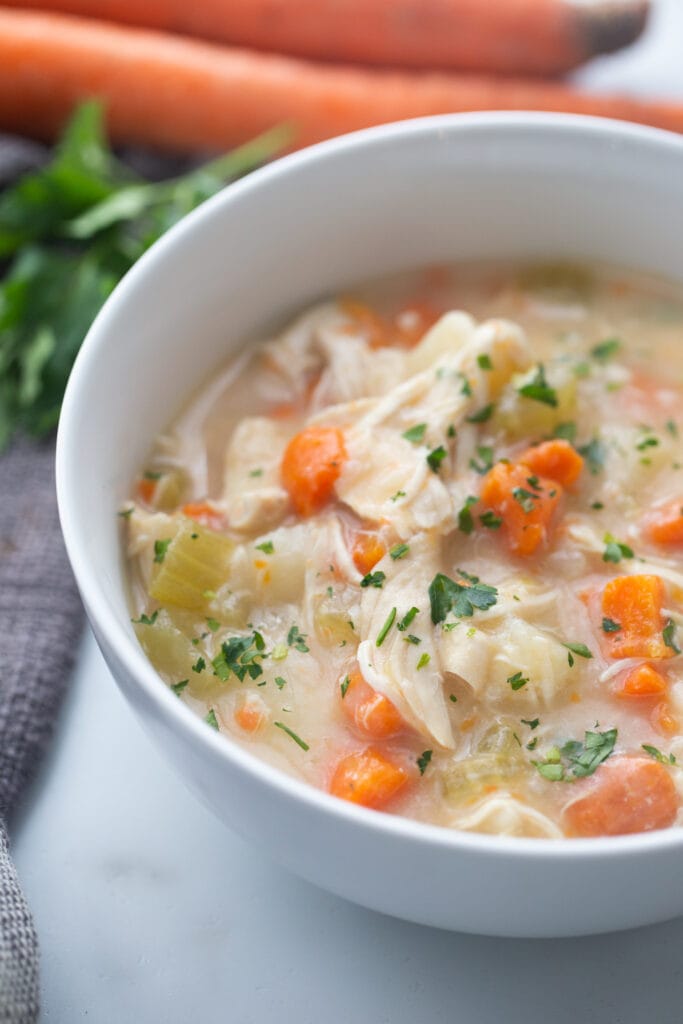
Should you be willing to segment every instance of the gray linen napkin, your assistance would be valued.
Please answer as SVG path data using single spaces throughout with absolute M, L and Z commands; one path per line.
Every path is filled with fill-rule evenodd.
M 10 857 L 6 826 L 50 739 L 59 705 L 72 667 L 83 622 L 83 612 L 64 549 L 58 522 L 54 484 L 54 443 L 30 443 L 22 439 L 0 456 L 0 1024 L 33 1024 L 39 1009 L 38 948 L 33 922 Z M 40 164 L 45 158 L 46 148 L 23 140 L 0 138 L 0 188 L 19 174 Z
M 0 459 L 0 734 L 0 1024 L 28 1024 L 36 1019 L 38 1008 L 38 960 L 35 930 L 11 860 L 2 821 L 7 821 L 36 768 L 52 734 L 58 709 L 75 657 L 83 620 L 81 605 L 66 556 L 59 527 L 54 489 L 54 446 L 52 442 L 40 444 L 18 440 Z

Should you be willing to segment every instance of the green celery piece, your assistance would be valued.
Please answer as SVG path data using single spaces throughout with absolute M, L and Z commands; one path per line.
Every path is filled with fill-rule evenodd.
M 187 521 L 182 524 L 167 550 L 163 561 L 156 569 L 149 591 L 151 597 L 163 605 L 171 605 L 208 614 L 211 597 L 205 594 L 217 591 L 227 580 L 231 556 L 234 549 L 232 541 L 220 534 L 207 529 L 192 521 Z

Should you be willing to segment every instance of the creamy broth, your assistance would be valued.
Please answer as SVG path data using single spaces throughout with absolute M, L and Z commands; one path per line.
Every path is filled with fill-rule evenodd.
M 269 763 L 344 799 L 447 827 L 521 836 L 603 835 L 679 825 L 679 761 L 683 764 L 683 676 L 678 625 L 683 601 L 683 450 L 683 293 L 667 283 L 606 268 L 471 266 L 433 268 L 375 283 L 313 307 L 275 336 L 238 355 L 204 387 L 152 449 L 123 513 L 137 637 L 166 684 L 206 722 Z

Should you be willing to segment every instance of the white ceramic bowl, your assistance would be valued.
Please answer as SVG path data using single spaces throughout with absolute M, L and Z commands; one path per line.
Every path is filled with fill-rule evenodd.
M 70 380 L 59 429 L 57 471 L 60 512 L 68 551 L 95 635 L 117 683 L 147 729 L 185 781 L 229 825 L 302 877 L 363 905 L 420 923 L 499 936 L 562 936 L 613 930 L 654 922 L 683 913 L 683 830 L 605 840 L 517 840 L 458 833 L 351 806 L 280 773 L 206 727 L 161 683 L 135 640 L 126 600 L 117 510 L 155 437 L 197 387 L 246 338 L 320 297 L 370 276 L 432 262 L 484 258 L 589 258 L 683 278 L 683 141 L 673 135 L 598 120 L 519 113 L 442 117 L 393 125 L 344 137 L 283 159 L 228 188 L 175 228 L 140 261 L 110 298 L 91 329 Z

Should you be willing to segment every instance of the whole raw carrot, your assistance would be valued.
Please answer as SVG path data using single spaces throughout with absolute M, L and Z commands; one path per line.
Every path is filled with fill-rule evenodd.
M 650 0 L 445 0 L 195 0 L 191 4 L 184 0 L 9 0 L 8 6 L 50 10 L 186 34 L 216 41 L 311 58 L 408 67 L 461 69 L 513 73 L 558 73 L 573 68 L 596 54 L 612 51 L 635 40 L 644 27 Z
M 164 34 L 64 16 L 0 9 L 0 128 L 48 138 L 55 137 L 78 101 L 97 95 L 107 103 L 109 132 L 115 141 L 144 143 L 177 151 L 225 150 L 281 122 L 292 123 L 298 147 L 363 127 L 430 114 L 497 109 L 564 111 L 613 117 L 683 131 L 683 105 L 584 95 L 556 84 L 465 75 L 379 71 L 314 64 L 300 60 L 213 46 Z

